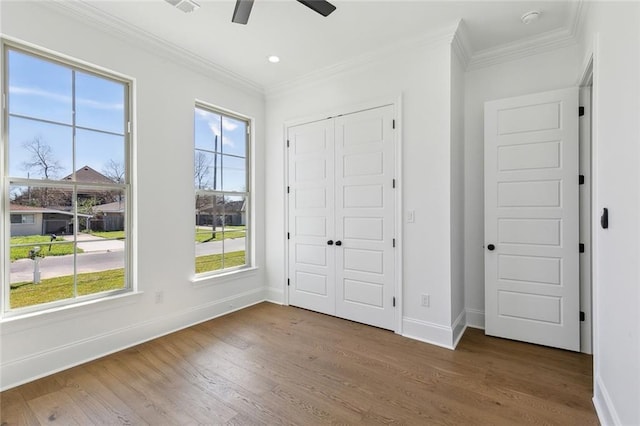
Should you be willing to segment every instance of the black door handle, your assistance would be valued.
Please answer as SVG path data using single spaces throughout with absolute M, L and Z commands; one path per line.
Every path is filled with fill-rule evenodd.
M 336 241 L 335 244 L 337 246 L 341 246 L 342 244 L 342 242 L 340 241 Z
M 327 245 L 332 245 L 334 244 L 333 240 L 328 240 L 327 243 Z
M 495 245 L 493 244 L 488 244 L 487 248 L 489 251 L 493 251 L 495 249 Z

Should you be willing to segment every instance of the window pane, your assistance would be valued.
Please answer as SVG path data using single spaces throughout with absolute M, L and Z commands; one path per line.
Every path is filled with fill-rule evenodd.
M 16 51 L 9 50 L 8 75 L 9 79 L 8 90 L 9 114 L 18 114 L 63 123 L 70 124 L 72 119 L 72 71 L 66 67 Z
M 9 121 L 9 175 L 13 177 L 58 180 L 70 174 L 72 170 L 72 129 L 66 126 L 50 124 L 37 121 L 11 117 Z
M 218 195 L 196 194 L 195 198 L 196 208 L 196 230 L 195 234 L 196 264 L 196 273 L 207 272 L 217 270 L 222 268 L 222 252 L 223 248 L 222 244 L 223 238 L 222 226 L 223 216 L 223 197 Z
M 221 119 L 220 115 L 196 107 L 195 112 L 195 119 L 194 132 L 195 148 L 211 151 L 221 152 L 222 148 L 222 144 L 220 138 L 222 134 Z
M 120 183 L 125 182 L 125 140 L 124 136 L 115 136 L 93 131 L 81 130 L 77 130 L 76 141 L 76 181 L 81 182 Z
M 73 254 L 74 250 L 74 242 L 60 243 L 60 241 L 68 240 L 68 237 L 58 237 L 53 243 L 49 237 L 45 236 L 45 241 L 27 246 L 15 247 L 15 244 L 23 244 L 16 238 L 12 238 L 10 274 L 10 308 L 19 308 L 71 298 L 74 296 Z M 34 255 L 34 249 L 38 252 Z
M 20 233 L 15 233 L 19 229 L 16 227 L 12 227 L 11 232 L 12 236 L 16 235 L 47 234 L 57 231 L 46 221 L 51 218 L 59 218 L 60 221 L 55 223 L 62 223 L 66 224 L 68 220 L 72 220 L 72 208 L 73 190 L 69 187 L 22 186 L 14 185 L 10 187 L 10 210 L 11 214 L 30 214 L 34 215 L 34 224 L 21 224 Z
M 194 157 L 194 183 L 195 189 L 220 190 L 222 186 L 222 169 L 221 164 L 222 158 L 221 154 L 207 152 L 196 149 Z
M 222 152 L 226 154 L 237 155 L 235 156 L 246 157 L 247 126 L 246 122 L 228 117 L 222 117 L 222 124 L 223 133 L 222 138 Z
M 120 248 L 124 243 L 126 236 L 125 232 L 126 216 L 126 203 L 125 192 L 122 190 L 106 190 L 80 187 L 77 191 L 78 231 L 83 234 L 87 234 L 92 235 L 92 238 L 83 235 L 79 235 L 79 240 L 98 239 L 118 239 L 122 244 L 111 243 L 105 244 L 104 250 L 108 250 Z
M 247 191 L 247 184 L 246 163 L 245 159 L 224 155 L 222 157 L 222 191 L 243 192 Z
M 125 85 L 121 83 L 113 81 L 82 72 L 76 72 L 75 76 L 76 102 L 76 123 L 78 126 L 117 133 L 124 134 L 125 124 L 125 114 L 124 110 L 125 102 Z
M 224 196 L 224 215 L 223 238 L 223 250 L 224 254 L 222 262 L 224 268 L 230 268 L 245 265 L 246 262 L 245 255 L 247 244 L 246 226 L 247 224 L 247 205 L 245 196 Z
M 77 283 L 79 296 L 109 291 L 124 289 L 126 285 L 124 272 L 125 264 L 125 258 L 124 241 L 118 240 L 98 240 L 78 241 L 78 247 L 82 249 L 84 253 L 77 256 Z

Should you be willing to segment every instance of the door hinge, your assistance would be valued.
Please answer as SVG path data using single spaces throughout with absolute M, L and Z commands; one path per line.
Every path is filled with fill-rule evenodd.
M 394 178 L 392 181 L 392 188 L 396 188 L 396 181 Z
M 396 299 L 397 298 L 393 297 L 392 302 L 392 306 L 395 307 L 396 305 Z
M 287 233 L 287 238 L 289 241 L 290 237 L 290 233 Z
M 396 245 L 396 240 L 394 237 L 392 240 L 392 245 L 395 249 Z
M 396 127 L 396 122 L 394 118 L 392 121 L 392 129 L 395 129 Z
M 579 117 L 580 117 L 584 116 L 585 112 L 585 108 L 583 106 L 579 106 Z
M 581 323 L 583 321 L 585 321 L 585 313 L 582 311 L 580 311 L 580 319 Z
M 584 253 L 585 251 L 585 245 L 584 243 L 580 243 L 579 246 L 579 253 Z
M 579 175 L 579 185 L 583 185 L 585 183 L 585 179 L 584 175 Z
M 291 187 L 287 186 L 287 191 L 288 195 L 290 192 L 290 188 Z
M 290 286 L 290 280 L 288 277 L 287 282 L 287 286 Z
M 288 139 L 286 142 L 286 147 L 289 148 L 290 146 L 290 142 Z

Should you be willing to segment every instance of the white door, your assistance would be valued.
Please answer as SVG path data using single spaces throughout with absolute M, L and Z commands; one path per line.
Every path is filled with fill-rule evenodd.
M 577 351 L 580 349 L 579 303 L 578 114 L 578 88 L 560 90 L 485 103 L 485 296 L 486 334 Z
M 288 195 L 289 215 L 289 304 L 332 315 L 335 315 L 335 247 L 326 243 L 335 238 L 334 221 L 334 125 L 332 121 L 325 120 L 317 122 L 288 128 L 289 179 Z
M 395 280 L 394 239 L 395 235 L 394 184 L 395 154 L 393 130 L 393 106 L 386 106 L 322 121 L 290 127 L 288 131 L 289 174 L 288 178 L 289 204 L 289 304 L 388 329 L 394 329 L 394 288 Z
M 393 128 L 394 107 L 388 106 L 337 118 L 335 122 L 336 193 L 335 204 L 335 219 L 336 237 L 342 244 L 336 248 L 336 316 L 388 329 L 394 329 L 394 308 L 393 304 L 395 273 L 394 248 L 394 184 L 395 156 Z

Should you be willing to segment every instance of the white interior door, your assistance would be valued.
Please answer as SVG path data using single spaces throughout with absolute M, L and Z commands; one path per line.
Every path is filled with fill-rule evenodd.
M 386 106 L 317 122 L 290 127 L 288 131 L 289 178 L 289 304 L 388 329 L 394 329 L 394 303 L 395 269 L 394 245 L 395 229 L 394 188 L 395 152 L 393 130 L 394 106 Z
M 485 296 L 486 334 L 577 351 L 580 349 L 579 295 L 578 122 L 578 88 L 560 90 L 485 103 Z
M 288 128 L 289 154 L 288 186 L 289 196 L 289 304 L 332 315 L 335 315 L 335 246 L 326 243 L 335 238 L 334 221 L 334 187 L 335 183 L 334 160 L 334 123 L 330 119 Z
M 353 114 L 345 115 L 336 119 L 335 128 L 336 187 L 335 218 L 336 236 L 341 245 L 336 248 L 336 314 L 341 317 L 387 329 L 394 329 L 394 308 L 393 304 L 395 275 L 394 246 L 394 184 L 395 154 L 393 130 L 394 107 L 388 106 Z

